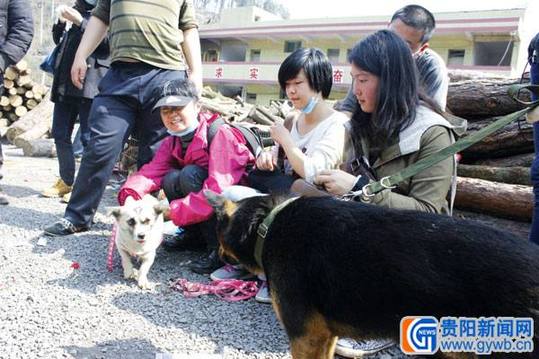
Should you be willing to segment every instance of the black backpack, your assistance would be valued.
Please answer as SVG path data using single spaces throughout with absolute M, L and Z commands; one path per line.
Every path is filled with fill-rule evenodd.
M 242 134 L 246 140 L 247 146 L 255 158 L 262 152 L 264 148 L 274 145 L 274 143 L 268 131 L 260 128 L 255 125 L 247 123 L 229 123 L 221 117 L 219 117 L 211 123 L 208 129 L 207 134 L 208 147 L 210 146 L 212 141 L 218 130 L 223 124 L 227 124 L 232 127 L 238 129 Z

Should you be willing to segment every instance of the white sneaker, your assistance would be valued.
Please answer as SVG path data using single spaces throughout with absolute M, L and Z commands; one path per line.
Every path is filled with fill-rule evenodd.
M 212 280 L 221 280 L 240 279 L 242 280 L 251 279 L 255 277 L 252 273 L 248 272 L 243 266 L 239 265 L 234 265 L 226 264 L 226 265 L 216 270 L 209 275 Z
M 260 287 L 255 297 L 255 300 L 262 303 L 272 303 L 272 299 L 270 294 L 269 289 L 267 282 L 268 281 L 262 280 L 261 283 Z
M 388 348 L 394 345 L 394 341 L 387 339 L 356 340 L 348 338 L 342 338 L 337 341 L 335 349 L 335 353 L 346 358 L 360 358 L 366 355 L 371 355 Z

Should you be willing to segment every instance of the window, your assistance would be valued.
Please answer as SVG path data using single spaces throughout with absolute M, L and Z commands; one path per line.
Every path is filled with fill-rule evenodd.
M 204 61 L 207 62 L 217 62 L 218 60 L 218 54 L 216 50 L 212 49 L 208 50 L 204 53 Z
M 253 49 L 251 50 L 250 51 L 250 61 L 253 62 L 260 62 L 261 50 L 259 49 Z
M 340 50 L 338 49 L 328 49 L 327 51 L 327 55 L 330 62 L 333 63 L 338 63 L 339 61 Z
M 257 95 L 254 93 L 246 93 L 246 102 L 250 104 L 256 104 Z
M 461 50 L 449 49 L 448 54 L 448 65 L 462 65 L 464 64 L 465 50 Z
M 284 44 L 284 52 L 286 53 L 290 53 L 301 47 L 301 41 L 285 41 Z
M 474 42 L 474 65 L 485 66 L 510 66 L 513 49 L 513 42 L 510 40 L 506 41 L 496 41 Z

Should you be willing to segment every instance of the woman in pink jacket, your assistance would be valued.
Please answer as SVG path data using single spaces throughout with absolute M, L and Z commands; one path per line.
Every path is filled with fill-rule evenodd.
M 243 184 L 247 175 L 246 169 L 254 165 L 255 159 L 248 148 L 244 137 L 240 131 L 226 124 L 220 125 L 208 144 L 208 131 L 211 124 L 220 117 L 216 114 L 198 112 L 198 95 L 193 83 L 189 81 L 177 80 L 165 83 L 159 100 L 154 108 L 160 110 L 162 120 L 170 135 L 164 139 L 153 160 L 127 179 L 117 196 L 121 206 L 127 197 L 131 196 L 138 200 L 145 194 L 162 189 L 170 204 L 169 218 L 178 226 L 184 229 L 183 233 L 171 239 L 165 240 L 163 244 L 168 250 L 179 250 L 200 249 L 207 245 L 207 253 L 198 260 L 193 262 L 190 267 L 192 271 L 202 274 L 210 273 L 222 265 L 217 252 L 218 244 L 216 235 L 215 220 L 212 208 L 207 202 L 202 191 L 206 189 L 219 193 L 226 187 L 237 184 Z

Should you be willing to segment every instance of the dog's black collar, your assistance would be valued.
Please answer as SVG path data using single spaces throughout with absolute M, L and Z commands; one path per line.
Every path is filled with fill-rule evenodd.
M 259 226 L 257 230 L 257 239 L 255 244 L 255 248 L 254 255 L 256 263 L 263 269 L 262 258 L 262 253 L 264 245 L 264 241 L 271 225 L 276 215 L 285 207 L 289 204 L 294 201 L 300 197 L 293 197 L 288 199 L 271 210 L 269 214 Z

